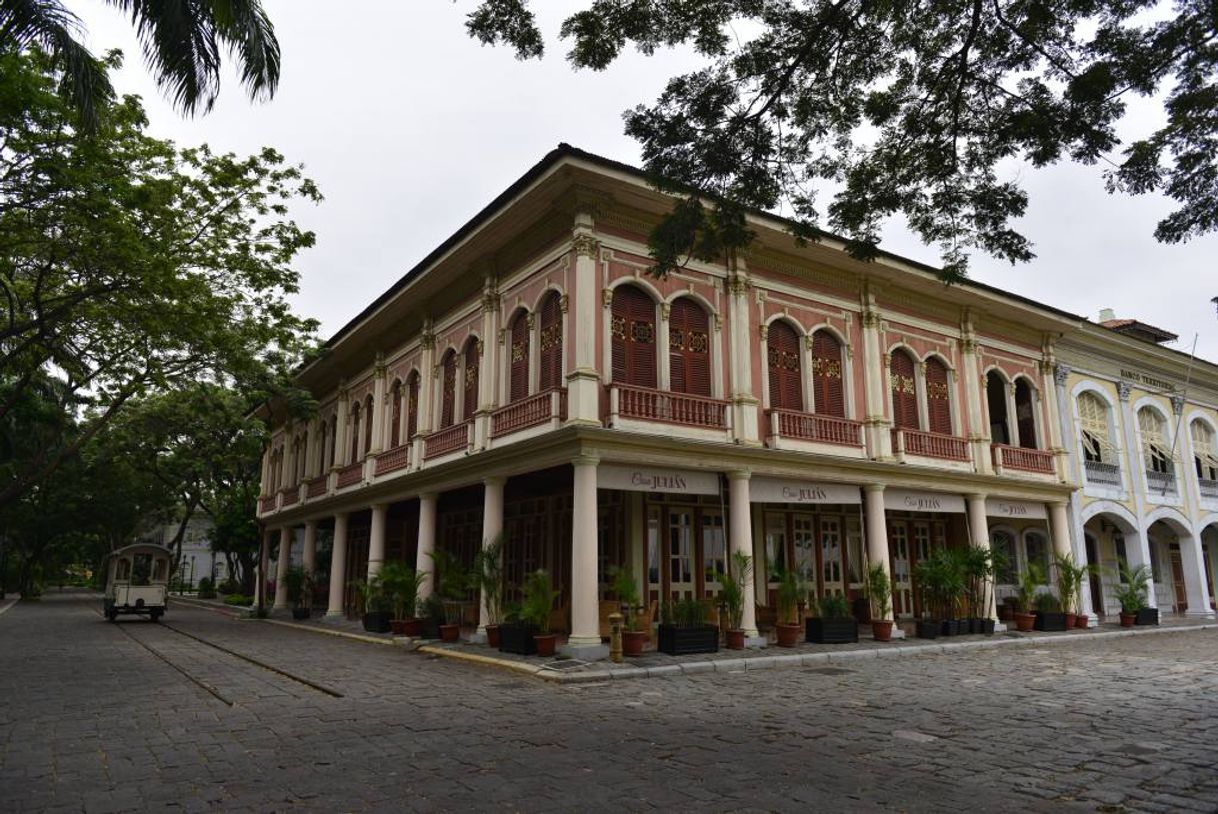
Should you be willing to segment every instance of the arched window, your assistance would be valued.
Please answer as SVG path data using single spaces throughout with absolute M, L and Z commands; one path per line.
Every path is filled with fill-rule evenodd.
M 1199 480 L 1218 481 L 1218 450 L 1215 446 L 1214 434 L 1210 427 L 1200 420 L 1194 420 L 1190 425 L 1196 469 Z
M 529 371 L 530 337 L 528 313 L 521 309 L 511 322 L 510 330 L 509 383 L 509 402 L 515 402 L 527 397 L 529 392 Z
M 1020 377 L 1015 382 L 1015 408 L 1020 447 L 1028 449 L 1037 449 L 1036 419 L 1035 400 L 1032 388 L 1025 378 Z
M 1043 532 L 1036 530 L 1024 531 L 1025 567 L 1032 565 L 1038 566 L 1042 580 L 1047 582 L 1050 576 L 1049 565 L 1049 541 Z
M 914 363 L 909 354 L 901 348 L 892 352 L 890 364 L 890 383 L 893 406 L 893 416 L 894 426 L 899 429 L 919 429 Z
M 622 285 L 614 289 L 611 307 L 612 361 L 612 378 L 614 382 L 649 388 L 657 387 L 657 372 L 655 314 L 655 304 L 649 296 L 634 285 Z
M 442 358 L 442 384 L 440 429 L 446 428 L 453 425 L 455 417 L 455 410 L 457 367 L 457 356 L 455 350 L 449 349 Z
M 373 396 L 370 395 L 366 397 L 364 412 L 364 419 L 365 423 L 364 428 L 363 451 L 364 456 L 368 455 L 372 448 L 372 435 L 374 424 L 373 418 L 374 402 Z
M 392 388 L 390 416 L 390 448 L 397 448 L 401 443 L 401 423 L 403 404 L 403 386 L 401 380 L 395 379 Z
M 352 428 L 351 441 L 350 462 L 353 463 L 359 459 L 359 450 L 361 422 L 361 414 L 362 410 L 360 402 L 354 402 L 351 407 L 352 413 L 351 424 Z
M 845 417 L 845 409 L 842 347 L 836 337 L 828 331 L 821 329 L 813 334 L 812 361 L 814 413 L 839 417 Z
M 329 433 L 330 438 L 329 443 L 329 457 L 327 463 L 327 468 L 333 468 L 336 462 L 337 450 L 337 434 L 338 430 L 337 423 L 337 415 L 332 415 L 330 420 Z
M 562 386 L 563 370 L 563 335 L 561 297 L 557 292 L 551 291 L 543 301 L 540 312 L 539 351 L 539 390 L 544 391 Z
M 770 408 L 803 412 L 802 376 L 799 335 L 787 322 L 776 321 L 769 326 L 767 343 Z
M 708 313 L 690 297 L 681 297 L 672 303 L 669 322 L 670 382 L 671 391 L 709 397 L 712 393 L 711 380 Z
M 1018 562 L 1016 557 L 1015 538 L 1011 532 L 1003 529 L 994 529 L 991 534 L 991 546 L 996 570 L 995 579 L 996 584 L 1009 585 L 1015 584 L 1018 580 Z
M 930 357 L 926 362 L 926 388 L 928 428 L 931 432 L 948 435 L 952 434 L 951 408 L 949 380 L 947 368 L 941 360 L 936 357 Z
M 1142 438 L 1142 444 L 1145 467 L 1147 471 L 1162 474 L 1166 474 L 1172 471 L 1171 463 L 1172 459 L 1171 449 L 1165 438 L 1165 423 L 1159 412 L 1150 407 L 1144 407 L 1138 411 L 1138 422 Z
M 471 420 L 478 408 L 479 362 L 479 341 L 471 337 L 467 342 L 464 354 L 464 383 L 463 406 L 463 420 Z
M 406 427 L 406 438 L 408 442 L 417 435 L 419 404 L 419 374 L 413 370 L 408 377 L 406 391 L 406 408 L 407 412 Z
M 986 375 L 986 395 L 991 439 L 993 443 L 1009 445 L 1012 437 L 1008 419 L 1007 386 L 1001 375 L 995 370 L 990 370 Z
M 1100 397 L 1093 392 L 1087 391 L 1080 394 L 1077 400 L 1082 438 L 1084 460 L 1094 462 L 1111 463 L 1115 461 L 1114 451 L 1109 439 L 1108 407 Z

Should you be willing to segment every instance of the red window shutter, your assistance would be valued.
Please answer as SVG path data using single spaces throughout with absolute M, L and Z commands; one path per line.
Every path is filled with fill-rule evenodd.
M 691 298 L 683 297 L 672 302 L 669 321 L 670 379 L 671 391 L 709 397 L 712 391 L 711 384 L 709 344 L 709 318 L 707 312 Z
M 770 407 L 776 409 L 803 411 L 802 372 L 799 335 L 789 324 L 779 321 L 771 324 L 767 334 Z
M 813 337 L 813 381 L 815 412 L 819 414 L 841 417 L 845 417 L 843 354 L 840 342 L 827 330 L 818 330 Z
M 611 320 L 613 381 L 653 389 L 657 386 L 656 354 L 655 304 L 649 296 L 633 285 L 623 285 L 615 288 L 611 308 Z
M 395 380 L 392 390 L 391 433 L 391 438 L 390 447 L 395 448 L 401 444 L 401 427 L 403 391 L 401 380 Z
M 418 373 L 412 373 L 408 380 L 407 391 L 407 422 L 406 437 L 408 441 L 413 438 L 417 434 L 418 418 L 419 378 Z
M 529 388 L 529 364 L 530 342 L 527 312 L 520 310 L 512 321 L 510 332 L 511 336 L 509 378 L 509 402 L 515 402 L 527 397 Z
M 374 401 L 372 396 L 368 396 L 365 404 L 364 415 L 364 453 L 366 456 L 372 447 L 372 432 L 374 425 L 373 416 L 373 412 L 375 408 Z
M 952 431 L 950 400 L 950 392 L 947 368 L 940 359 L 932 357 L 926 361 L 926 384 L 928 427 L 931 432 L 951 435 Z
M 457 367 L 457 359 L 455 351 L 450 349 L 445 355 L 443 363 L 443 386 L 440 429 L 452 426 L 455 416 L 455 398 Z
M 905 351 L 898 349 L 892 353 L 890 365 L 890 383 L 892 395 L 894 425 L 899 429 L 919 429 L 917 409 L 916 386 L 913 360 Z
M 350 461 L 355 463 L 359 458 L 359 446 L 361 422 L 361 404 L 357 402 L 352 405 L 352 423 L 351 450 Z
M 539 349 L 540 353 L 539 389 L 543 391 L 562 386 L 563 331 L 562 324 L 561 297 L 557 292 L 551 292 L 543 302 L 540 311 Z
M 1015 393 L 1016 414 L 1019 436 L 1019 444 L 1022 448 L 1037 449 L 1035 410 L 1035 404 L 1032 388 L 1023 377 L 1016 380 Z
M 478 344 L 477 340 L 471 339 L 467 344 L 464 356 L 465 368 L 463 410 L 463 420 L 468 420 L 472 418 L 478 407 L 478 393 L 479 359 Z

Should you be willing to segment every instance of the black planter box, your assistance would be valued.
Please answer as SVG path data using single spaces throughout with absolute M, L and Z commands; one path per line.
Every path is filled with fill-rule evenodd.
M 870 624 L 871 618 L 870 600 L 866 597 L 860 597 L 853 600 L 852 605 L 852 614 L 855 620 L 860 624 Z
M 661 624 L 658 629 L 657 650 L 670 655 L 680 655 L 719 652 L 719 628 L 713 625 L 704 625 L 689 627 L 665 624 Z
M 1066 621 L 1066 614 L 1063 612 L 1043 612 L 1037 611 L 1034 626 L 1034 630 L 1049 632 L 1063 632 L 1067 630 Z
M 387 633 L 391 631 L 391 623 L 392 611 L 373 611 L 367 612 L 363 615 L 363 629 L 368 632 L 381 633 Z
M 977 632 L 988 636 L 994 634 L 996 622 L 992 619 L 983 619 L 979 620 L 975 620 L 979 624 Z
M 309 608 L 295 607 L 292 610 L 293 619 L 298 621 L 310 619 L 311 609 Z
M 858 622 L 851 618 L 807 618 L 806 623 L 806 642 L 829 644 L 858 643 Z
M 941 635 L 948 637 L 957 635 L 959 632 L 959 624 L 957 620 L 942 620 L 940 624 L 940 631 Z
M 534 625 L 515 623 L 505 623 L 500 625 L 499 634 L 500 640 L 499 651 L 524 655 L 534 655 L 537 651 L 536 643 L 534 637 L 540 630 Z
M 940 623 L 936 620 L 920 620 L 916 622 L 916 634 L 918 638 L 927 639 L 935 639 L 939 636 L 940 628 Z
M 1137 611 L 1135 625 L 1159 625 L 1159 612 L 1157 608 L 1144 608 Z

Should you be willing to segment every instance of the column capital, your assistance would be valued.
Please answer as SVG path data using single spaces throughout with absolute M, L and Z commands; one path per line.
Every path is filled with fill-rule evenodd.
M 572 466 L 595 466 L 599 464 L 600 460 L 599 456 L 591 454 L 579 454 L 571 459 Z
M 483 478 L 483 482 L 484 486 L 503 486 L 508 478 L 503 475 L 491 475 Z
M 965 494 L 966 500 L 971 501 L 981 501 L 983 502 L 987 499 L 988 495 L 984 493 L 976 492 Z
M 368 506 L 371 511 L 383 511 L 387 510 L 389 503 L 378 502 L 380 503 L 373 503 Z
M 1068 501 L 1064 500 L 1051 500 L 1046 503 L 1054 509 L 1065 510 L 1068 508 Z
M 865 492 L 876 493 L 881 493 L 885 491 L 885 484 L 873 483 L 867 483 L 862 487 Z
M 418 495 L 418 499 L 422 501 L 426 500 L 434 502 L 438 497 L 438 492 L 432 491 L 428 491 L 424 492 L 420 492 Z
M 1055 384 L 1060 387 L 1064 387 L 1067 383 L 1069 377 L 1072 372 L 1072 368 L 1068 365 L 1059 362 L 1054 368 Z
M 751 478 L 752 471 L 748 469 L 741 469 L 739 470 L 730 470 L 725 473 L 729 481 L 742 480 L 749 481 Z

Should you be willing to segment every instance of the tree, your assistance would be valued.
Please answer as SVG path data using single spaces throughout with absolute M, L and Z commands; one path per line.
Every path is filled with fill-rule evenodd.
M 242 80 L 252 98 L 271 98 L 277 87 L 280 70 L 280 49 L 271 24 L 259 0 L 197 0 L 193 2 L 147 2 L 143 0 L 106 0 L 129 15 L 138 32 L 145 58 L 154 72 L 159 86 L 168 92 L 175 106 L 189 114 L 210 111 L 218 94 L 222 47 L 227 47 L 241 68 Z M 36 47 L 50 54 L 63 76 L 66 93 L 90 129 L 96 121 L 98 107 L 109 103 L 115 96 L 103 61 L 98 59 L 80 42 L 84 26 L 61 0 L 0 0 L 0 51 L 19 50 Z
M 1218 229 L 1218 16 L 1211 0 L 1138 1 L 934 0 L 919 3 L 858 0 L 592 0 L 563 22 L 560 35 L 573 41 L 567 58 L 575 68 L 606 69 L 630 42 L 647 55 L 662 47 L 689 43 L 708 60 L 705 68 L 671 79 L 657 102 L 625 112 L 626 132 L 641 142 L 645 167 L 659 186 L 684 198 L 650 235 L 655 274 L 666 274 L 690 256 L 708 259 L 729 254 L 752 239 L 745 218 L 748 208 L 792 210 L 799 240 L 819 238 L 822 219 L 817 187 L 839 186 L 826 210 L 828 226 L 846 235 L 850 252 L 863 259 L 875 256 L 884 219 L 902 213 L 921 240 L 940 246 L 946 280 L 964 276 L 970 251 L 980 250 L 1015 263 L 1033 258 L 1031 242 L 1011 225 L 1026 209 L 1028 197 L 1015 178 L 1018 163 L 1039 167 L 1067 159 L 1084 164 L 1104 163 L 1108 191 L 1132 194 L 1162 193 L 1180 205 L 1154 229 L 1158 241 L 1180 242 Z M 483 0 L 466 21 L 469 33 L 486 44 L 508 42 L 522 59 L 542 56 L 543 40 L 526 0 Z M 1162 99 L 1163 121 L 1152 131 L 1123 144 L 1115 131 L 1134 95 Z
M 0 468 L 0 509 L 45 479 L 141 395 L 200 381 L 260 387 L 267 370 L 283 370 L 311 343 L 315 322 L 293 316 L 284 296 L 297 290 L 298 273 L 290 266 L 297 252 L 312 245 L 315 237 L 288 218 L 289 203 L 322 199 L 315 185 L 272 148 L 246 158 L 211 152 L 206 146 L 182 149 L 144 134 L 145 117 L 137 99 L 129 97 L 99 109 L 97 127 L 88 138 L 80 136 L 77 112 L 57 90 L 61 77 L 46 53 L 0 53 L 0 234 L 0 422 L 26 400 L 28 391 L 53 380 L 59 414 L 88 407 L 88 419 L 74 435 L 28 439 L 21 457 Z

